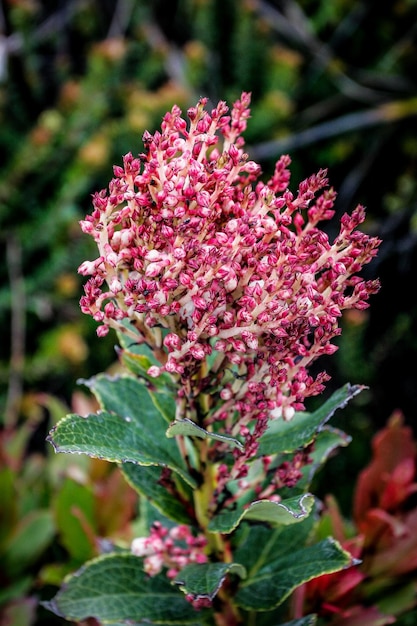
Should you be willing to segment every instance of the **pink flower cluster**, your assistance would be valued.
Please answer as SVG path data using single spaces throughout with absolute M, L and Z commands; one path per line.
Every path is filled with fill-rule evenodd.
M 140 557 L 144 557 L 144 571 L 151 576 L 159 574 L 164 567 L 168 569 L 167 575 L 170 579 L 175 578 L 181 569 L 190 563 L 206 563 L 208 559 L 204 551 L 207 541 L 203 535 L 193 536 L 188 526 L 184 525 L 175 526 L 169 530 L 156 521 L 151 528 L 149 536 L 134 539 L 131 545 L 132 553 Z
M 368 307 L 367 299 L 379 289 L 378 281 L 363 281 L 357 273 L 375 256 L 380 240 L 356 230 L 366 217 L 362 206 L 342 218 L 339 232 L 333 242 L 317 224 L 334 216 L 335 192 L 328 185 L 325 169 L 303 181 L 294 194 L 290 189 L 289 156 L 281 156 L 269 181 L 260 181 L 261 168 L 244 153 L 242 135 L 249 116 L 250 95 L 244 92 L 230 111 L 222 100 L 209 113 L 205 97 L 187 111 L 188 123 L 177 106 L 164 116 L 160 132 L 143 134 L 145 152 L 137 157 L 127 153 L 121 167 L 117 166 L 108 188 L 93 195 L 94 211 L 81 222 L 82 230 L 93 237 L 98 247 L 98 258 L 82 263 L 78 272 L 89 277 L 80 308 L 100 323 L 98 334 L 103 337 L 111 327 L 130 333 L 134 341 L 150 345 L 160 365 L 150 367 L 148 374 L 155 377 L 168 371 L 178 383 L 183 405 L 189 409 L 198 393 L 207 394 L 204 424 L 221 423 L 225 432 L 245 438 L 247 455 L 251 456 L 268 419 L 280 416 L 289 420 L 296 410 L 303 410 L 305 397 L 320 393 L 328 377 L 324 372 L 313 379 L 307 369 L 319 356 L 335 352 L 332 339 L 340 333 L 339 322 L 343 309 Z

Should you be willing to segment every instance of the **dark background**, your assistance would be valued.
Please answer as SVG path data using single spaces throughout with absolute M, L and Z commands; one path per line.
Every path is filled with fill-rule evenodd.
M 261 162 L 266 177 L 280 154 L 288 151 L 292 158 L 292 187 L 321 167 L 328 167 L 331 184 L 338 190 L 337 218 L 360 202 L 368 209 L 365 229 L 383 240 L 378 257 L 363 272 L 367 278 L 380 277 L 382 288 L 365 313 L 345 314 L 339 352 L 316 365 L 333 375 L 326 394 L 348 382 L 365 384 L 368 388 L 332 422 L 353 436 L 353 443 L 330 462 L 317 487 L 321 494 L 333 491 L 348 512 L 354 477 L 369 458 L 371 437 L 398 410 L 415 432 L 417 409 L 417 301 L 416 293 L 417 245 L 417 4 L 410 0 L 359 2 L 317 0 L 281 1 L 238 0 L 70 1 L 2 0 L 0 15 L 4 61 L 0 68 L 0 322 L 3 336 L 0 345 L 0 398 L 4 434 L 23 432 L 19 472 L 30 452 L 45 451 L 45 434 L 61 408 L 73 405 L 77 379 L 110 368 L 115 359 L 113 336 L 97 340 L 95 323 L 80 312 L 78 304 L 83 282 L 77 274 L 77 265 L 94 254 L 92 243 L 81 232 L 77 223 L 90 209 L 90 193 L 105 187 L 124 152 L 140 153 L 142 131 L 157 129 L 163 114 L 176 102 L 184 110 L 205 95 L 215 104 L 220 98 L 231 104 L 243 90 L 252 92 L 252 116 L 245 136 L 250 157 Z

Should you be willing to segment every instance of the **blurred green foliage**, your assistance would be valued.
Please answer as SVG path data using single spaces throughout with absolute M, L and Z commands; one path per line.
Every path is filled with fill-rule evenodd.
M 328 465 L 320 489 L 337 493 L 345 510 L 349 509 L 351 482 L 341 485 L 340 475 L 353 476 L 368 460 L 370 434 L 385 423 L 392 410 L 401 409 L 411 426 L 417 413 L 417 306 L 413 285 L 417 266 L 417 92 L 416 75 L 417 3 L 413 0 L 382 1 L 378 3 L 314 0 L 63 0 L 57 2 L 34 0 L 3 0 L 0 10 L 0 216 L 1 231 L 0 292 L 0 400 L 4 439 L 11 450 L 2 460 L 2 548 L 16 592 L 2 597 L 26 597 L 21 624 L 35 624 L 37 583 L 36 569 L 78 558 L 67 554 L 77 530 L 68 528 L 56 543 L 57 525 L 70 498 L 81 501 L 87 526 L 91 523 L 91 496 L 77 484 L 57 484 L 52 472 L 58 471 L 43 443 L 51 418 L 51 403 L 41 400 L 45 396 L 72 405 L 78 377 L 87 377 L 113 365 L 115 338 L 97 339 L 94 322 L 80 313 L 78 305 L 83 283 L 76 271 L 79 264 L 95 253 L 76 223 L 90 210 L 90 194 L 106 185 L 124 152 L 140 153 L 142 131 L 156 129 L 164 112 L 176 103 L 185 109 L 202 95 L 231 102 L 244 90 L 252 92 L 252 119 L 246 135 L 248 151 L 268 175 L 281 152 L 291 153 L 294 184 L 322 167 L 328 167 L 331 182 L 338 191 L 338 217 L 359 202 L 368 207 L 366 229 L 384 239 L 379 256 L 367 269 L 367 278 L 381 277 L 382 291 L 372 299 L 370 311 L 345 317 L 340 351 L 325 364 L 333 379 L 328 393 L 348 381 L 369 385 L 369 391 L 339 418 L 341 427 L 354 437 L 352 445 Z M 26 535 L 38 538 L 24 548 Z M 79 553 L 89 548 L 80 538 Z
M 39 394 L 32 399 L 32 413 L 19 427 L 3 430 L 0 437 L 0 489 L 1 497 L 0 520 L 0 558 L 2 565 L 0 576 L 0 623 L 5 626 L 22 626 L 65 623 L 41 608 L 39 602 L 49 596 L 48 590 L 59 585 L 65 575 L 82 565 L 85 560 L 99 554 L 111 543 L 126 545 L 132 540 L 134 524 L 137 513 L 137 497 L 117 469 L 105 462 L 78 456 L 55 455 L 49 448 L 46 453 L 28 451 L 29 442 L 42 417 L 41 407 L 48 408 L 50 428 L 69 409 L 51 395 Z M 84 413 L 97 408 L 90 400 L 79 392 L 74 398 L 74 405 Z

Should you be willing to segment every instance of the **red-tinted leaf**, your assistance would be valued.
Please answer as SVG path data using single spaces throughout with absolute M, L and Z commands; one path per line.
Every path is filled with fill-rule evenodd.
M 385 573 L 389 577 L 398 576 L 412 571 L 417 568 L 417 509 L 414 509 L 403 518 L 401 526 L 401 532 L 397 536 L 389 533 L 390 545 L 385 548 L 379 550 L 369 558 L 367 565 L 367 572 L 369 576 L 378 576 Z
M 366 513 L 361 521 L 361 530 L 366 540 L 366 547 L 372 546 L 372 553 L 381 549 L 385 549 L 392 544 L 393 538 L 401 536 L 404 532 L 403 522 L 398 518 L 381 509 L 371 509 Z
M 373 460 L 361 473 L 358 479 L 354 502 L 354 519 L 361 530 L 361 522 L 369 509 L 378 508 L 396 508 L 410 491 L 411 484 L 404 485 L 405 475 L 412 482 L 412 477 L 408 468 L 400 472 L 402 479 L 397 475 L 396 484 L 402 484 L 401 490 L 395 489 L 392 483 L 392 476 L 395 471 L 405 460 L 414 463 L 416 452 L 416 446 L 411 428 L 403 426 L 403 416 L 397 412 L 391 418 L 387 427 L 375 435 L 372 443 L 373 451 Z
M 417 492 L 417 484 L 413 482 L 415 475 L 415 459 L 408 457 L 401 461 L 395 468 L 387 481 L 385 489 L 382 493 L 380 499 L 380 507 L 387 510 L 392 510 L 399 506 L 413 493 Z

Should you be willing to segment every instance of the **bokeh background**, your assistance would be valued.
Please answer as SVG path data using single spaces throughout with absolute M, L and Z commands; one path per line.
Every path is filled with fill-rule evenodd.
M 137 497 L 121 484 L 117 473 L 99 461 L 55 457 L 44 441 L 48 429 L 69 410 L 88 410 L 91 401 L 76 381 L 115 366 L 114 335 L 98 340 L 94 321 L 80 313 L 78 304 L 83 280 L 77 274 L 78 264 L 96 254 L 90 239 L 81 233 L 78 223 L 90 209 L 90 194 L 106 186 L 125 152 L 141 153 L 143 130 L 155 131 L 164 113 L 176 102 L 184 111 L 204 95 L 214 104 L 220 99 L 233 103 L 243 90 L 252 92 L 252 115 L 245 137 L 250 157 L 260 162 L 267 177 L 281 153 L 291 154 L 293 186 L 320 168 L 327 166 L 331 183 L 338 191 L 337 218 L 360 202 L 368 209 L 365 229 L 383 240 L 378 258 L 366 269 L 366 278 L 380 277 L 382 288 L 367 311 L 345 314 L 339 352 L 317 365 L 332 375 L 328 393 L 349 381 L 369 387 L 332 422 L 353 436 L 353 443 L 328 463 L 317 484 L 319 494 L 334 493 L 348 516 L 355 477 L 369 459 L 371 437 L 397 411 L 417 434 L 417 2 L 413 0 L 358 1 L 344 0 L 58 0 L 3 0 L 0 6 L 0 399 L 1 410 L 0 501 L 0 625 L 19 626 L 62 623 L 39 605 L 41 599 L 51 597 L 62 576 L 95 553 L 98 536 L 128 539 L 134 531 Z

